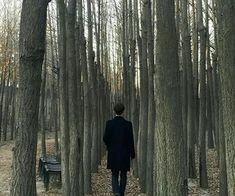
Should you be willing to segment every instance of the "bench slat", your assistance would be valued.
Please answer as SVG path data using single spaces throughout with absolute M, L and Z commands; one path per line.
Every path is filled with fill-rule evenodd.
M 61 164 L 55 164 L 57 165 L 51 164 L 45 164 L 45 168 L 48 172 L 52 171 L 50 172 L 61 172 Z

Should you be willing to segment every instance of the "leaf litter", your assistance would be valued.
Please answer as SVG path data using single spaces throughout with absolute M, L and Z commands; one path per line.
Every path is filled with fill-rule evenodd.
M 204 190 L 199 188 L 199 179 L 189 179 L 189 196 L 219 196 L 219 172 L 217 155 L 215 149 L 208 149 L 207 152 L 208 175 L 209 185 L 209 189 Z M 12 149 L 15 144 L 11 141 L 9 142 L 0 142 L 0 196 L 8 196 L 10 191 L 10 183 L 12 155 Z M 112 196 L 111 179 L 111 172 L 106 169 L 106 161 L 107 160 L 103 159 L 98 169 L 98 173 L 92 174 L 92 194 L 86 196 Z M 50 184 L 49 191 L 45 191 L 42 179 L 37 175 L 37 191 L 39 196 L 58 196 L 62 195 L 61 191 L 60 184 L 56 178 L 52 178 L 52 182 Z M 128 173 L 128 179 L 126 191 L 126 196 L 146 196 L 141 191 L 138 178 L 133 176 L 133 170 Z M 48 138 L 47 141 L 47 150 L 49 154 L 54 154 L 54 139 Z M 38 145 L 37 160 L 38 160 L 41 150 L 41 146 L 39 141 Z M 196 162 L 198 167 L 198 152 L 196 152 L 197 157 Z

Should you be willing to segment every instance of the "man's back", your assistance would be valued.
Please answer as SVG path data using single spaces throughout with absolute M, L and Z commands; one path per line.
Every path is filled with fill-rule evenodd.
M 125 170 L 129 171 L 130 169 L 130 157 L 135 158 L 133 134 L 131 122 L 127 121 L 122 117 L 121 116 L 117 116 L 112 120 L 107 121 L 106 126 L 104 138 L 104 141 L 107 147 L 108 153 L 108 169 L 112 169 Z

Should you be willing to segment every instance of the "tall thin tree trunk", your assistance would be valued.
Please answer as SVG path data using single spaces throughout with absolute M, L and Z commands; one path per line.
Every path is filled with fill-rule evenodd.
M 68 2 L 66 20 L 66 45 L 67 43 L 66 51 L 68 74 L 68 97 L 69 105 L 68 103 L 69 111 L 69 123 L 70 145 L 69 163 L 70 181 L 70 196 L 75 196 L 79 195 L 79 183 L 80 149 L 80 131 L 78 127 L 78 117 L 77 112 L 81 109 L 78 108 L 77 91 L 77 72 L 76 61 L 75 38 L 75 29 L 76 7 L 76 0 L 69 0 Z
M 6 64 L 2 67 L 1 82 L 1 92 L 0 107 L 0 141 L 1 141 L 3 134 L 2 126 L 3 120 L 3 110 L 4 96 L 5 92 L 6 78 L 7 65 Z
M 41 91 L 41 94 L 40 99 L 41 97 L 40 106 L 40 121 L 41 135 L 41 156 L 44 157 L 46 156 L 46 135 L 45 128 L 46 130 L 45 122 L 46 124 L 45 113 L 45 95 L 46 87 L 47 69 L 47 59 L 46 50 L 45 54 L 43 66 L 42 73 Z
M 219 165 L 220 169 L 219 176 L 219 180 L 220 188 L 219 193 L 220 191 L 220 196 L 227 196 L 229 191 L 228 186 L 227 166 L 226 156 L 225 132 L 223 116 L 223 108 L 222 96 L 221 83 L 219 83 L 218 88 L 219 98 L 220 96 L 219 103 L 220 107 L 219 108 L 219 146 L 218 151 L 219 149 Z
M 130 33 L 129 38 L 130 42 L 129 40 L 130 47 L 129 45 L 130 51 L 130 64 L 131 68 L 130 75 L 131 91 L 130 96 L 130 116 L 133 127 L 135 138 L 136 138 L 136 134 L 138 129 L 137 122 L 138 121 L 137 108 L 136 87 L 135 81 L 136 75 L 136 42 L 134 34 L 135 29 L 134 20 L 133 7 L 132 0 L 130 0 L 129 3 L 129 31 Z M 134 175 L 135 173 L 136 175 L 138 166 L 137 165 L 137 159 L 133 160 L 133 165 Z M 135 140 L 134 144 L 136 150 L 136 140 Z
M 152 6 L 151 0 L 148 0 L 146 9 L 147 19 L 148 38 L 147 40 L 148 46 L 147 44 L 148 50 L 148 101 L 148 121 L 147 142 L 147 161 L 146 182 L 146 192 L 149 196 L 153 195 L 153 165 L 154 145 L 154 141 L 155 121 L 155 110 L 154 89 L 154 38 L 152 18 Z
M 56 49 L 53 47 L 57 47 L 56 46 L 54 43 L 53 33 L 52 22 L 52 17 L 50 13 L 50 11 L 48 11 L 49 26 L 50 34 L 50 44 L 51 54 L 52 72 L 51 91 L 52 96 L 51 97 L 51 112 L 50 116 L 51 124 L 51 128 L 55 133 L 55 147 L 56 157 L 60 156 L 59 155 L 59 150 L 58 133 L 58 102 L 56 90 L 57 77 L 58 73 L 57 72 L 58 68 L 55 61 L 55 53 Z M 55 35 L 54 36 L 55 38 Z
M 122 5 L 122 21 L 123 19 L 122 26 L 122 44 L 123 62 L 123 88 L 124 86 L 123 92 L 124 90 L 123 99 L 126 108 L 126 112 L 125 112 L 128 119 L 130 116 L 130 96 L 129 85 L 130 77 L 129 72 L 130 74 L 129 62 L 130 64 L 129 55 L 129 47 L 128 43 L 129 39 L 129 28 L 130 28 L 128 24 L 128 0 L 123 0 Z
M 79 0 L 78 6 L 79 12 L 79 20 L 80 34 L 81 46 L 80 50 L 81 62 L 82 69 L 83 85 L 83 93 L 84 113 L 84 127 L 83 148 L 83 162 L 84 182 L 84 193 L 87 194 L 91 193 L 91 154 L 90 156 L 91 148 L 91 111 L 90 100 L 91 102 L 90 95 L 90 91 L 88 81 L 88 67 L 87 58 L 86 45 L 86 41 L 84 35 L 83 17 L 82 14 L 82 0 Z
M 142 0 L 143 6 L 143 14 L 141 18 L 142 34 L 141 47 L 139 47 L 139 51 L 141 51 L 142 57 L 140 60 L 141 61 L 140 66 L 140 114 L 147 114 L 148 112 L 148 99 L 146 99 L 146 95 L 148 94 L 148 80 L 145 79 L 148 78 L 147 53 L 147 10 L 146 12 L 147 6 L 147 0 Z M 137 146 L 138 156 L 138 165 L 140 181 L 141 187 L 143 192 L 145 192 L 146 186 L 146 169 L 147 147 L 147 141 L 148 119 L 148 115 L 140 115 L 139 124 L 139 133 Z
M 219 120 L 217 121 L 219 122 L 216 121 L 216 132 L 218 139 L 218 141 L 216 142 L 218 154 L 219 156 L 219 164 L 220 172 L 219 176 L 220 190 L 220 196 L 227 196 L 228 194 L 227 181 L 227 172 L 226 159 L 225 142 L 225 138 L 223 121 L 222 110 L 222 105 L 220 85 L 221 85 L 219 79 L 219 71 L 217 74 L 218 68 L 216 56 L 213 56 L 213 86 L 215 94 L 214 101 L 215 99 L 215 116 L 216 114 L 215 120 Z
M 207 79 L 208 83 L 206 97 L 206 99 L 207 103 L 206 101 L 207 114 L 206 118 L 207 122 L 206 124 L 207 136 L 208 147 L 209 149 L 213 149 L 214 147 L 213 129 L 212 126 L 212 116 L 211 95 L 212 97 L 211 92 L 211 90 L 209 84 L 210 86 L 209 81 L 209 75 L 211 70 L 207 70 Z
M 221 72 L 221 79 L 220 77 L 221 85 L 219 90 L 221 90 L 220 97 L 222 112 L 218 115 L 222 115 L 223 124 L 224 128 L 225 142 L 226 162 L 227 168 L 227 181 L 228 195 L 230 196 L 235 195 L 235 166 L 234 162 L 235 152 L 235 135 L 234 131 L 235 127 L 235 91 L 234 87 L 235 79 L 234 77 L 235 73 L 235 58 L 234 54 L 235 50 L 235 25 L 234 21 L 235 13 L 235 2 L 230 0 L 217 0 L 218 9 L 219 39 L 221 39 L 221 43 L 219 43 L 218 47 L 221 48 L 221 52 L 219 54 L 221 68 L 219 69 Z M 221 135 L 221 129 L 219 137 Z
M 10 96 L 10 80 L 11 74 L 10 76 L 11 71 L 10 70 L 10 66 L 8 72 L 9 72 L 8 75 L 6 86 L 7 87 L 6 91 L 4 104 L 3 111 L 3 122 L 2 126 L 3 134 L 3 140 L 6 141 L 7 139 L 7 135 L 8 131 L 7 133 L 8 126 L 9 112 Z
M 11 130 L 10 139 L 13 140 L 15 132 L 15 119 L 16 121 L 15 116 L 16 116 L 15 114 L 16 110 L 15 112 L 16 102 L 16 68 L 14 67 L 13 73 L 13 77 L 12 92 L 12 98 L 11 107 L 12 105 L 11 110 L 11 121 L 10 119 Z
M 84 82 L 83 80 L 84 96 L 84 139 L 83 156 L 84 176 L 84 191 L 87 195 L 88 194 L 91 192 L 91 154 L 90 156 L 91 148 L 91 124 L 90 120 L 91 116 L 90 97 L 89 87 L 88 80 L 88 74 L 86 58 L 86 43 L 85 38 L 83 38 L 82 43 L 82 47 L 81 56 L 83 56 L 81 61 L 83 66 L 83 74 Z
M 97 151 L 98 143 L 98 138 L 97 119 L 97 109 L 96 88 L 96 71 L 94 59 L 95 57 L 93 49 L 93 28 L 92 30 L 93 25 L 92 21 L 91 4 L 91 0 L 87 0 L 87 4 L 88 24 L 88 64 L 90 80 L 91 90 L 91 96 L 92 98 L 90 103 L 92 106 L 92 112 L 91 119 L 92 117 L 91 123 L 92 135 L 92 139 L 91 158 L 91 166 L 92 172 L 96 172 L 98 168 L 98 155 Z
M 42 66 L 45 50 L 46 21 L 48 1 L 34 1 L 24 0 L 22 6 L 20 29 L 19 56 L 20 56 L 19 79 L 19 92 L 18 96 L 19 102 L 19 112 L 18 119 L 20 123 L 18 123 L 18 128 L 13 155 L 13 163 L 12 181 L 10 191 L 10 196 L 24 196 L 28 195 L 32 196 L 36 196 L 36 158 L 37 140 L 38 122 L 39 100 L 40 87 Z
M 206 39 L 207 47 L 207 55 L 206 53 L 207 60 L 206 58 L 207 66 L 207 129 L 208 147 L 210 148 L 214 148 L 214 139 L 213 132 L 215 131 L 214 127 L 215 123 L 214 118 L 214 104 L 213 93 L 212 76 L 212 72 L 211 57 L 210 43 L 209 24 L 209 2 L 206 1 L 208 0 L 204 0 L 205 4 L 206 18 L 206 28 L 208 29 L 207 32 L 207 41 Z
M 84 139 L 84 107 L 83 88 L 83 84 L 81 80 L 82 69 L 81 54 L 82 38 L 81 31 L 83 23 L 82 22 L 82 6 L 80 1 L 77 1 L 78 18 L 76 29 L 75 31 L 76 35 L 75 34 L 76 42 L 76 54 L 77 74 L 77 98 L 79 111 L 78 112 L 79 119 L 78 117 L 78 126 L 80 130 L 80 147 L 79 151 L 80 155 L 79 172 L 79 192 L 80 196 L 84 195 L 84 172 L 83 159 Z
M 194 136 L 193 134 L 194 139 L 194 143 L 197 143 L 198 139 L 198 135 L 199 115 L 199 108 L 198 89 L 198 25 L 196 19 L 196 14 L 197 16 L 196 9 L 195 0 L 192 0 L 192 6 L 193 14 L 192 18 L 193 20 L 193 24 L 192 31 L 193 29 L 192 37 L 193 53 L 192 51 L 193 57 L 193 81 L 194 86 L 193 87 L 194 91 L 193 100 L 193 107 L 194 115 L 193 113 L 194 119 Z
M 96 58 L 95 69 L 96 87 L 96 92 L 97 116 L 96 120 L 97 120 L 97 142 L 97 160 L 96 167 L 98 166 L 100 162 L 102 157 L 101 152 L 102 140 L 101 127 L 102 115 L 100 112 L 100 101 L 101 97 L 100 90 L 100 79 L 99 75 L 100 71 L 100 35 L 101 29 L 100 25 L 101 15 L 101 4 L 100 0 L 97 0 L 98 7 L 96 10 L 95 2 L 96 1 L 92 2 L 93 6 L 93 11 L 95 24 L 95 28 L 96 46 Z M 97 18 L 96 11 L 97 9 L 98 11 L 98 16 Z M 98 118 L 98 117 L 100 117 L 99 121 Z
M 60 121 L 61 143 L 61 153 L 62 175 L 62 190 L 64 195 L 69 195 L 70 193 L 70 189 L 69 156 L 69 137 L 70 139 L 69 132 L 68 105 L 68 77 L 67 73 L 66 56 L 66 20 L 65 15 L 66 9 L 65 4 L 63 0 L 57 0 L 57 6 L 59 18 L 58 40 L 59 64 L 59 82 L 60 104 Z
M 138 54 L 135 58 L 139 60 L 139 64 L 141 64 L 140 60 L 142 55 L 141 46 L 141 39 L 139 33 L 139 23 L 138 4 L 138 0 L 134 0 L 134 30 L 135 34 L 134 35 L 136 44 L 137 42 L 138 50 Z M 138 146 L 139 127 L 139 122 L 140 118 L 139 111 L 139 92 L 138 81 L 137 83 L 136 81 L 140 77 L 136 77 L 135 81 L 137 84 L 136 89 L 136 109 L 135 113 L 136 117 L 136 124 L 134 124 L 134 137 L 135 149 L 137 150 Z M 139 158 L 138 151 L 137 154 L 136 160 L 134 160 L 136 166 L 136 170 L 134 170 L 134 174 L 135 176 L 139 176 Z M 136 64 L 136 69 L 138 69 L 138 64 Z M 138 73 L 137 71 L 136 74 Z
M 179 67 L 178 52 L 177 37 L 175 23 L 175 19 L 174 0 L 156 0 L 157 12 L 157 29 L 158 27 L 157 38 L 158 41 L 157 50 L 158 55 L 157 59 L 155 89 L 156 95 L 156 124 L 154 164 L 156 181 L 154 195 L 159 196 L 166 196 L 168 195 L 173 196 L 178 195 L 182 196 L 187 195 L 187 180 L 184 168 L 185 166 L 185 161 L 182 155 L 184 148 L 182 126 L 182 119 L 180 99 L 180 88 Z
M 206 29 L 203 23 L 203 22 L 202 1 L 203 0 L 199 0 L 197 3 L 198 18 L 198 22 L 200 41 L 200 93 L 200 98 L 199 119 L 199 146 L 200 150 L 199 155 L 199 169 L 200 183 L 200 187 L 204 188 L 208 188 L 207 166 L 206 163 L 206 143 L 205 139 L 206 127 L 206 38 L 207 32 L 206 34 Z
M 186 77 L 187 93 L 187 106 L 186 104 L 187 112 L 187 130 L 187 136 L 185 139 L 187 140 L 186 144 L 188 145 L 186 146 L 187 152 L 186 154 L 187 158 L 187 164 L 186 168 L 188 169 L 188 174 L 190 178 L 196 178 L 196 170 L 195 157 L 195 153 L 194 134 L 195 130 L 194 123 L 194 115 L 193 98 L 194 100 L 193 93 L 193 69 L 191 51 L 191 44 L 189 27 L 188 20 L 188 7 L 187 9 L 188 4 L 188 0 L 181 0 L 181 7 L 182 13 L 181 11 L 182 17 L 181 23 L 182 43 L 182 62 L 184 65 L 187 78 Z

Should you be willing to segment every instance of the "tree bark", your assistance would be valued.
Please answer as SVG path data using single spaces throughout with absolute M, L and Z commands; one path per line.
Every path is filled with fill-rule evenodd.
M 156 88 L 155 90 L 156 94 L 156 109 L 157 113 L 156 115 L 157 121 L 155 139 L 155 158 L 154 164 L 155 170 L 155 176 L 156 182 L 154 195 L 159 196 L 164 196 L 187 195 L 187 181 L 185 171 L 184 172 L 185 161 L 182 157 L 184 148 L 182 128 L 182 119 L 180 99 L 180 90 L 179 67 L 178 52 L 177 37 L 175 23 L 175 19 L 174 0 L 157 0 L 157 29 L 158 27 L 157 38 L 158 43 L 157 47 L 158 59 L 156 70 L 156 78 L 155 82 Z
M 234 131 L 235 127 L 235 91 L 234 86 L 235 80 L 234 76 L 235 72 L 235 58 L 234 54 L 235 50 L 235 2 L 230 0 L 217 0 L 219 11 L 220 17 L 219 19 L 219 27 L 222 32 L 219 36 L 221 36 L 222 45 L 219 45 L 222 49 L 220 54 L 223 64 L 221 64 L 221 98 L 222 113 L 224 130 L 225 139 L 226 157 L 227 173 L 228 191 L 229 196 L 235 195 L 235 163 L 234 159 L 235 155 L 235 135 Z
M 147 3 L 146 9 L 147 25 L 148 35 L 147 33 L 148 39 L 147 37 L 148 61 L 148 112 L 148 121 L 147 142 L 147 162 L 146 181 L 146 192 L 149 196 L 153 195 L 153 165 L 154 145 L 154 140 L 155 120 L 155 111 L 154 90 L 154 36 L 152 22 L 152 7 L 151 0 L 148 0 Z
M 84 35 L 83 15 L 82 14 L 82 0 L 79 0 L 78 6 L 79 12 L 79 22 L 80 34 L 81 46 L 80 51 L 82 71 L 83 83 L 83 94 L 84 114 L 84 126 L 83 147 L 83 162 L 84 182 L 84 193 L 87 194 L 91 193 L 91 141 L 91 116 L 90 95 L 90 91 L 88 81 L 88 68 L 86 46 L 86 41 Z
M 15 111 L 16 103 L 16 82 L 17 84 L 16 77 L 16 68 L 14 67 L 13 73 L 13 77 L 12 92 L 12 98 L 11 107 L 12 105 L 11 110 L 11 118 L 10 122 L 11 128 L 10 128 L 11 130 L 10 139 L 13 140 L 15 132 L 15 120 L 16 120 L 15 118 L 16 114 L 15 116 L 16 109 Z
M 199 52 L 198 45 L 198 25 L 196 20 L 197 12 L 196 14 L 196 9 L 195 0 L 192 0 L 192 4 L 193 16 L 192 15 L 193 20 L 193 24 L 192 31 L 193 29 L 192 37 L 193 53 L 192 51 L 193 61 L 193 78 L 194 84 L 193 88 L 194 93 L 193 98 L 193 107 L 194 115 L 193 113 L 194 119 L 194 136 L 193 134 L 194 139 L 194 143 L 197 143 L 198 141 L 198 133 L 199 126 L 198 128 L 199 122 L 199 108 L 198 89 L 198 82 L 199 84 L 198 77 L 198 60 L 199 62 L 198 55 L 198 50 Z
M 98 168 L 98 155 L 97 151 L 98 143 L 98 138 L 97 119 L 97 110 L 96 87 L 97 89 L 96 82 L 96 71 L 94 59 L 95 57 L 93 49 L 93 35 L 92 31 L 93 31 L 92 27 L 93 25 L 92 21 L 91 4 L 91 0 L 87 0 L 87 5 L 88 25 L 88 67 L 90 79 L 91 91 L 91 98 L 90 102 L 92 111 L 91 119 L 91 123 L 92 135 L 91 134 L 92 139 L 91 158 L 91 166 L 92 172 L 96 172 Z
M 0 107 L 0 142 L 2 139 L 2 135 L 4 138 L 3 133 L 2 127 L 3 119 L 3 110 L 4 96 L 5 92 L 6 78 L 7 65 L 6 64 L 2 67 L 1 82 L 1 92 Z
M 9 112 L 10 96 L 10 79 L 11 75 L 10 66 L 8 72 L 9 72 L 8 75 L 6 86 L 7 88 L 5 96 L 4 106 L 3 111 L 3 120 L 2 118 L 3 122 L 2 126 L 3 134 L 3 140 L 6 141 L 7 139 L 8 122 L 9 116 Z
M 214 121 L 214 104 L 212 82 L 212 74 L 211 55 L 210 41 L 209 26 L 209 3 L 205 0 L 206 21 L 207 35 L 206 45 L 207 49 L 206 57 L 207 66 L 207 70 L 206 74 L 207 78 L 207 101 L 207 128 L 208 148 L 214 148 L 214 141 L 213 132 L 215 131 L 214 126 L 215 122 Z
M 48 18 L 50 34 L 50 41 L 51 59 L 52 66 L 51 73 L 52 71 L 51 91 L 51 112 L 50 116 L 51 126 L 51 130 L 55 132 L 55 147 L 56 157 L 60 156 L 59 155 L 59 151 L 58 132 L 59 127 L 58 124 L 58 96 L 56 91 L 60 89 L 57 88 L 58 78 L 58 65 L 56 65 L 55 56 L 58 54 L 54 54 L 57 52 L 57 47 L 54 40 L 57 37 L 52 33 L 56 31 L 53 28 L 52 23 L 51 19 L 52 20 L 51 12 L 49 10 L 48 12 Z
M 137 81 L 136 88 L 135 96 L 136 100 L 134 108 L 132 105 L 131 109 L 133 110 L 135 117 L 135 121 L 133 121 L 134 140 L 135 148 L 137 150 L 138 143 L 139 125 L 139 107 L 140 109 L 138 102 L 139 96 L 139 92 L 138 83 Z M 138 1 L 136 0 L 134 0 L 134 22 L 133 20 L 134 26 L 134 30 L 135 46 L 137 43 L 138 49 L 138 55 L 136 55 L 136 59 L 140 59 L 142 52 L 140 51 L 141 45 L 141 40 L 139 34 L 139 25 L 138 6 Z M 138 160 L 139 162 L 138 152 L 135 154 L 137 155 L 135 160 L 134 161 L 134 166 L 133 164 L 134 170 L 134 174 L 137 178 L 138 174 Z M 132 82 L 136 82 L 136 79 L 138 80 L 138 77 L 135 77 L 137 78 Z M 138 67 L 138 63 L 136 66 L 136 70 Z M 133 99 L 132 95 L 131 98 Z M 133 56 L 133 54 L 130 55 Z M 134 102 L 131 103 L 134 104 Z M 137 71 L 136 73 L 138 73 Z M 135 111 L 134 109 L 135 107 Z
M 223 117 L 223 112 L 222 99 L 219 100 L 219 106 L 220 104 L 219 111 L 219 144 L 218 148 L 219 152 L 219 169 L 220 167 L 219 176 L 219 183 L 220 187 L 219 192 L 220 196 L 228 196 L 228 183 L 226 159 L 225 139 L 225 133 Z M 218 87 L 219 95 L 220 99 L 221 98 L 221 83 Z
M 91 149 L 91 124 L 90 120 L 91 116 L 90 99 L 90 95 L 88 81 L 88 74 L 86 58 L 86 43 L 85 38 L 83 38 L 82 43 L 82 48 L 81 55 L 84 56 L 81 61 L 83 66 L 83 76 L 84 80 L 83 84 L 84 92 L 84 139 L 83 156 L 84 176 L 84 191 L 87 195 L 88 194 L 91 192 L 91 153 L 90 155 Z
M 198 18 L 198 22 L 200 41 L 200 92 L 199 90 L 200 95 L 200 99 L 199 118 L 199 146 L 200 150 L 199 155 L 199 169 L 200 183 L 200 187 L 204 188 L 208 188 L 207 165 L 206 167 L 206 143 L 205 139 L 206 127 L 206 35 L 207 35 L 206 31 L 207 31 L 203 23 L 202 1 L 203 0 L 199 0 L 197 3 Z
M 222 105 L 221 92 L 220 87 L 221 89 L 221 84 L 218 77 L 220 72 L 217 72 L 218 70 L 217 60 L 215 56 L 213 56 L 213 81 L 213 86 L 215 94 L 214 101 L 215 99 L 215 106 L 216 116 L 215 120 L 219 120 L 217 121 L 219 122 L 216 121 L 216 132 L 218 139 L 218 143 L 216 143 L 218 152 L 220 173 L 219 174 L 219 180 L 220 188 L 219 190 L 220 196 L 226 196 L 228 195 L 227 180 L 227 175 L 226 156 L 225 141 L 224 126 L 223 122 Z
M 67 5 L 66 26 L 66 58 L 67 56 L 66 62 L 68 70 L 68 91 L 69 123 L 70 145 L 69 163 L 70 181 L 70 196 L 75 196 L 79 195 L 79 182 L 80 150 L 80 131 L 78 127 L 78 117 L 77 112 L 81 109 L 78 108 L 77 89 L 78 89 L 77 84 L 77 72 L 76 61 L 75 38 L 75 29 L 76 7 L 76 0 L 69 0 Z
M 45 116 L 45 98 L 46 84 L 47 70 L 46 72 L 47 66 L 47 57 L 46 52 L 48 51 L 45 51 L 44 63 L 43 64 L 42 75 L 41 90 L 41 94 L 40 99 L 41 97 L 40 104 L 40 119 L 41 137 L 41 156 L 44 157 L 46 156 L 46 135 L 45 131 L 46 127 L 45 125 L 46 121 Z
M 188 7 L 187 9 L 188 4 L 188 0 L 181 0 L 181 10 L 182 10 L 181 14 L 182 22 L 181 20 L 182 46 L 182 62 L 184 65 L 187 78 L 186 77 L 187 93 L 187 106 L 186 104 L 187 112 L 187 124 L 186 128 L 187 134 L 186 140 L 187 140 L 186 144 L 187 144 L 186 148 L 187 148 L 187 171 L 190 178 L 196 178 L 196 173 L 195 154 L 194 133 L 195 132 L 194 121 L 193 93 L 193 69 L 191 51 L 191 44 L 189 28 L 188 19 Z
M 146 95 L 148 94 L 148 80 L 145 79 L 148 78 L 147 53 L 147 11 L 146 13 L 147 5 L 147 0 L 142 0 L 143 6 L 143 13 L 141 17 L 142 35 L 141 44 L 139 44 L 139 52 L 141 51 L 140 66 L 140 114 L 147 114 L 148 112 L 148 99 L 146 99 Z M 147 141 L 148 119 L 148 115 L 140 115 L 139 124 L 139 131 L 137 147 L 138 155 L 138 169 L 140 180 L 140 184 L 143 192 L 147 191 L 146 190 L 146 170 L 147 148 Z
M 77 1 L 78 18 L 75 32 L 76 32 L 75 38 L 76 38 L 76 54 L 77 74 L 77 98 L 79 111 L 78 112 L 78 126 L 80 130 L 80 147 L 79 151 L 80 155 L 79 172 L 79 192 L 80 196 L 84 196 L 84 172 L 83 167 L 84 169 L 83 163 L 83 159 L 84 139 L 84 103 L 83 88 L 83 84 L 81 80 L 82 68 L 81 54 L 82 44 L 82 30 L 83 26 L 82 15 L 82 6 L 81 1 Z
M 45 50 L 46 21 L 48 1 L 34 1 L 24 0 L 22 6 L 20 29 L 19 55 L 20 57 L 19 80 L 19 103 L 18 128 L 13 155 L 13 165 L 12 180 L 10 192 L 10 196 L 24 196 L 28 195 L 32 196 L 36 196 L 36 158 L 37 140 L 38 122 L 39 100 L 40 87 L 42 66 Z
M 59 39 L 60 41 L 58 42 L 59 64 L 59 77 L 60 109 L 60 121 L 61 143 L 61 158 L 62 180 L 62 190 L 64 195 L 69 195 L 70 193 L 70 183 L 69 162 L 69 137 L 70 139 L 69 132 L 68 105 L 68 78 L 66 60 L 66 20 L 65 15 L 66 9 L 65 4 L 63 0 L 57 0 L 57 6 L 59 18 L 58 40 Z
M 123 0 L 122 3 L 122 47 L 123 73 L 123 99 L 126 110 L 125 113 L 127 118 L 129 118 L 130 113 L 129 112 L 130 97 L 129 86 L 129 62 L 129 47 L 128 43 L 129 35 L 128 14 L 128 2 L 127 0 Z

